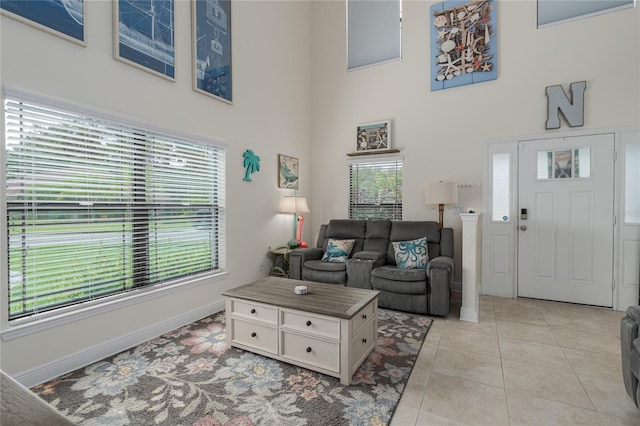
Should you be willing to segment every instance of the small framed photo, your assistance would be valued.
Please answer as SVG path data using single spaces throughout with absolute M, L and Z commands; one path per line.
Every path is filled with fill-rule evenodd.
M 391 149 L 391 120 L 390 120 L 361 124 L 357 126 L 356 152 L 369 151 L 386 150 Z
M 286 155 L 278 154 L 278 188 L 294 189 L 298 190 L 299 172 L 299 162 L 298 158 L 292 157 Z
M 153 2 L 137 2 L 126 0 L 115 0 L 114 5 L 114 55 L 116 59 L 138 68 L 175 82 L 174 0 L 157 0 Z

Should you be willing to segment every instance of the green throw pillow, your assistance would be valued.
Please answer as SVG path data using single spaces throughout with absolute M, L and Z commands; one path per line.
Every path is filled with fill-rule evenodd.
M 425 269 L 429 260 L 428 253 L 427 239 L 425 237 L 418 239 L 409 241 L 393 242 L 395 258 L 398 268 L 407 269 Z
M 348 257 L 352 250 L 355 240 L 353 239 L 343 240 L 333 239 L 329 239 L 325 252 L 322 258 L 322 261 L 338 263 L 343 263 L 347 261 Z

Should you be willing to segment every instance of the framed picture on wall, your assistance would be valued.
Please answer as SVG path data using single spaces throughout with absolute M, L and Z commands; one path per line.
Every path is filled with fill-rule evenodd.
M 232 103 L 231 17 L 231 0 L 192 0 L 192 50 L 193 90 L 213 97 L 224 102 Z
M 152 2 L 147 2 L 132 0 L 115 0 L 114 5 L 114 55 L 116 59 L 169 80 L 175 81 L 175 54 L 174 31 L 174 0 L 156 0 Z
M 361 124 L 357 126 L 356 143 L 356 152 L 368 151 L 387 150 L 391 148 L 391 120 L 386 120 L 384 121 Z
M 21 22 L 31 26 L 76 43 L 86 47 L 85 37 L 84 16 L 84 0 L 67 0 L 63 1 L 49 0 L 34 1 L 14 0 L 1 0 L 0 5 L 2 14 Z
M 278 188 L 294 189 L 298 190 L 299 174 L 299 162 L 298 158 L 292 157 L 286 155 L 278 154 Z

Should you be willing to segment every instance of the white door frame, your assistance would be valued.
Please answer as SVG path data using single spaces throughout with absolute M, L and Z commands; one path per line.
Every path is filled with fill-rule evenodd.
M 483 182 L 483 198 L 482 233 L 482 273 L 481 294 L 516 298 L 517 294 L 518 234 L 517 230 L 518 172 L 518 142 L 598 134 L 614 134 L 614 150 L 617 155 L 614 180 L 615 189 L 614 198 L 614 214 L 617 220 L 614 230 L 614 271 L 613 310 L 624 310 L 631 305 L 638 305 L 640 282 L 640 260 L 635 254 L 640 252 L 640 224 L 623 224 L 624 194 L 624 145 L 630 143 L 640 143 L 640 132 L 638 127 L 620 127 L 603 129 L 585 129 L 485 140 L 485 152 Z M 492 221 L 492 175 L 492 155 L 506 153 L 510 154 L 509 221 Z

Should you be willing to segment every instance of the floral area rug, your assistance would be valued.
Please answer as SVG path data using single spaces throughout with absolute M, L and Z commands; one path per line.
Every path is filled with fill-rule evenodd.
M 200 320 L 151 340 L 131 349 L 31 389 L 78 425 L 150 425 L 154 424 L 203 426 L 224 425 L 383 425 L 389 423 L 431 324 L 431 318 L 379 309 L 378 344 L 354 376 L 352 386 L 341 385 L 338 379 L 234 348 L 226 349 L 224 311 Z

